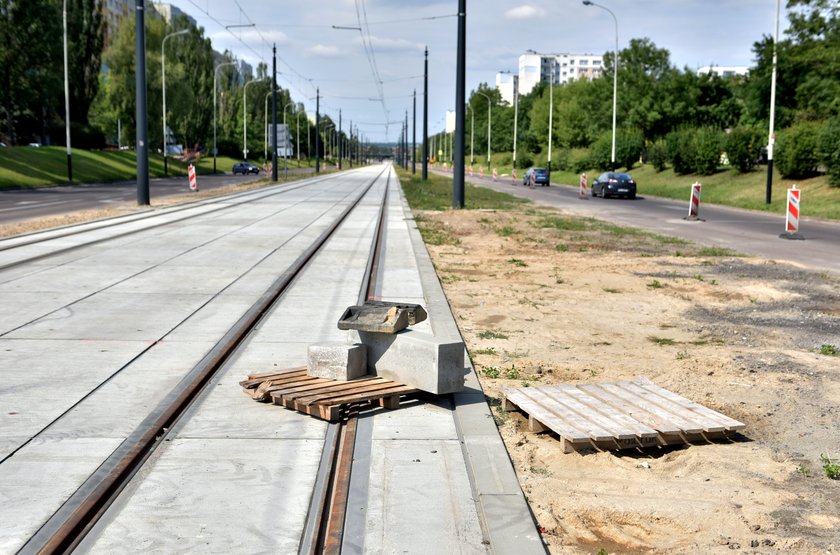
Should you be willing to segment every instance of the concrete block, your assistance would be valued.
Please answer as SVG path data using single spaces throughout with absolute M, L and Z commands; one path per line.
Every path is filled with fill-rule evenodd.
M 358 331 L 359 340 L 367 347 L 368 373 L 397 381 L 434 394 L 447 394 L 461 391 L 464 386 L 465 369 L 464 360 L 464 344 L 461 340 L 444 339 L 409 328 L 393 335 Z
M 337 342 L 310 344 L 308 351 L 307 369 L 310 376 L 328 379 L 345 380 L 351 380 L 367 375 L 367 347 L 362 344 L 348 344 Z

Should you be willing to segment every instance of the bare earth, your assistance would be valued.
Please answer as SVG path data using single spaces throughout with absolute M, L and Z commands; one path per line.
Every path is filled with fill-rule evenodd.
M 840 346 L 840 278 L 805 272 L 783 263 L 739 257 L 660 237 L 627 233 L 589 221 L 574 220 L 550 209 L 531 206 L 513 211 L 450 211 L 417 214 L 430 251 L 522 485 L 551 553 L 830 553 L 840 551 L 840 481 L 827 478 L 819 455 L 840 456 L 840 357 L 820 354 L 821 345 Z M 500 386 L 611 381 L 645 375 L 656 384 L 748 424 L 742 435 L 729 442 L 642 451 L 563 453 L 556 435 L 528 433 L 527 418 L 500 407 Z

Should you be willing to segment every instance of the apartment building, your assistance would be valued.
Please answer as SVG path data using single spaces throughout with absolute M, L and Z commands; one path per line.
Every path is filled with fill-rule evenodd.
M 601 76 L 603 69 L 603 56 L 587 54 L 551 53 L 537 53 L 531 49 L 519 57 L 518 86 L 519 94 L 528 94 L 540 81 L 555 84 L 563 84 L 576 79 L 594 79 Z
M 746 66 L 702 66 L 697 71 L 697 75 L 714 74 L 726 78 L 741 76 L 746 76 L 750 69 Z
M 514 92 L 517 88 L 519 79 L 518 76 L 508 71 L 504 72 L 500 72 L 496 74 L 496 87 L 499 91 L 503 100 L 512 106 L 514 102 Z

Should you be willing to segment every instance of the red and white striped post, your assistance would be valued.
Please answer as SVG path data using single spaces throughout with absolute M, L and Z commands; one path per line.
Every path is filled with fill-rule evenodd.
M 800 205 L 801 192 L 794 183 L 787 191 L 787 204 L 785 228 L 785 232 L 779 237 L 791 239 L 804 239 L 799 233 Z
M 474 175 L 474 170 L 472 164 L 469 168 L 469 173 L 470 177 L 473 177 Z
M 482 178 L 483 178 L 483 166 L 480 166 L 479 169 L 479 177 Z
M 513 167 L 511 176 L 513 185 L 516 185 L 517 181 L 517 176 L 515 167 L 514 169 Z
M 699 182 L 695 182 L 692 186 L 691 196 L 688 215 L 685 219 L 694 220 L 699 219 L 699 210 L 701 191 L 701 185 Z
M 588 189 L 587 176 L 585 173 L 580 175 L 579 197 L 582 199 L 588 198 Z
M 190 190 L 197 192 L 198 190 L 196 174 L 195 166 L 191 164 L 188 167 L 188 172 L 189 186 Z
M 530 187 L 533 188 L 535 187 L 535 173 L 533 170 L 530 175 Z
M 493 181 L 497 181 L 498 175 L 497 168 L 493 168 L 492 174 L 493 176 Z

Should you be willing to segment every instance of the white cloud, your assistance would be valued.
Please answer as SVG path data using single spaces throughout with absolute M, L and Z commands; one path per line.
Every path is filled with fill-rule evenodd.
M 343 53 L 335 46 L 327 46 L 320 44 L 316 45 L 308 49 L 308 53 L 314 56 L 320 57 L 331 58 L 340 56 Z
M 505 17 L 508 19 L 515 19 L 519 20 L 539 18 L 545 15 L 545 10 L 529 5 L 523 5 L 511 9 L 505 12 Z

